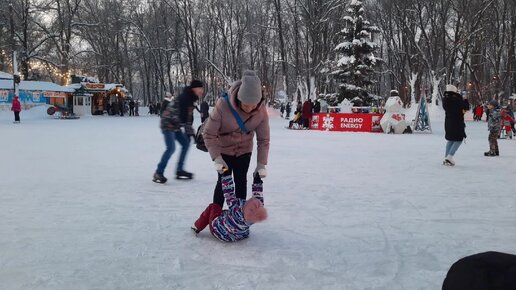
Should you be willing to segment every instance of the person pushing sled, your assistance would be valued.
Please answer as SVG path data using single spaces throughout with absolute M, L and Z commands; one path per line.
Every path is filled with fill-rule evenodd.
M 223 211 L 219 204 L 211 203 L 200 216 L 191 228 L 196 235 L 202 231 L 207 226 L 209 226 L 211 234 L 219 240 L 225 242 L 234 242 L 248 238 L 250 233 L 249 229 L 252 224 L 264 221 L 267 217 L 267 212 L 264 207 L 263 198 L 263 183 L 258 173 L 255 173 L 252 188 L 253 197 L 247 200 L 235 197 L 234 182 L 230 172 L 227 169 L 222 176 L 222 186 L 224 197 L 229 208 Z

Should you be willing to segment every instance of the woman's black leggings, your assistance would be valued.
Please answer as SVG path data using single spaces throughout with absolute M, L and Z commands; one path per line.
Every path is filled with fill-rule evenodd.
M 247 173 L 250 165 L 251 153 L 247 153 L 236 157 L 238 156 L 232 156 L 221 154 L 222 158 L 226 163 L 233 174 L 235 186 L 235 193 L 237 198 L 246 199 L 247 193 Z M 225 201 L 222 189 L 221 179 L 221 175 L 219 173 L 217 183 L 214 192 L 213 202 L 223 207 Z

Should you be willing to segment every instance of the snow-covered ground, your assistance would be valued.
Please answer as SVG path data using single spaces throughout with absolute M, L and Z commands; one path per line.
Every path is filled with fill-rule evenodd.
M 433 120 L 434 134 L 393 135 L 285 130 L 286 121 L 273 116 L 271 120 L 271 145 L 269 175 L 265 180 L 265 200 L 270 219 L 253 227 L 249 240 L 231 244 L 219 243 L 206 231 L 195 237 L 188 228 L 211 200 L 216 176 L 208 154 L 191 148 L 186 167 L 197 175 L 193 181 L 171 181 L 165 185 L 152 184 L 151 177 L 164 146 L 156 117 L 93 117 L 76 120 L 55 120 L 44 117 L 44 110 L 35 113 L 22 112 L 22 124 L 12 124 L 11 112 L 0 112 L 0 289 L 351 289 L 439 289 L 450 265 L 461 256 L 491 250 L 516 253 L 516 206 L 515 183 L 516 140 L 500 140 L 501 158 L 485 158 L 482 153 L 488 148 L 486 123 L 467 122 L 468 139 L 456 155 L 457 167 L 442 167 L 441 162 L 444 154 L 443 121 Z M 165 174 L 173 178 L 176 153 Z M 256 165 L 254 157 L 249 175 Z

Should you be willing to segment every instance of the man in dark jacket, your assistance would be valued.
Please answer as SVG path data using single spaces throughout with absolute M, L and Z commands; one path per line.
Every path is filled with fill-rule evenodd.
M 134 116 L 134 115 L 135 111 L 134 113 L 135 104 L 134 100 L 131 99 L 129 103 L 129 114 L 130 116 Z
M 125 103 L 123 99 L 120 99 L 118 105 L 119 103 L 119 110 L 120 116 L 122 116 L 123 118 L 125 111 Z
M 209 116 L 209 104 L 205 101 L 207 100 L 203 100 L 203 101 L 200 106 L 201 119 L 201 123 L 205 123 L 204 122 Z
M 159 102 L 156 102 L 154 110 L 155 114 L 159 115 L 160 116 L 161 116 L 162 108 L 162 103 L 158 101 Z
M 469 103 L 465 102 L 455 86 L 451 85 L 447 85 L 442 102 L 443 107 L 445 111 L 445 139 L 448 141 L 446 147 L 445 160 L 443 161 L 443 165 L 455 166 L 455 163 L 453 157 L 465 138 L 466 138 L 464 116 L 464 111 L 469 110 Z
M 161 121 L 160 126 L 165 139 L 166 149 L 161 158 L 153 177 L 153 181 L 157 183 L 165 183 L 167 180 L 163 174 L 170 158 L 175 150 L 175 141 L 177 140 L 181 146 L 181 150 L 176 172 L 176 179 L 193 179 L 193 174 L 184 170 L 184 164 L 190 143 L 190 137 L 196 135 L 192 127 L 193 121 L 193 112 L 195 103 L 204 93 L 203 83 L 197 80 L 193 80 L 190 86 L 186 87 L 182 94 L 168 104 L 161 117 Z
M 320 113 L 321 111 L 321 105 L 319 101 L 320 100 L 316 100 L 313 108 L 313 112 L 316 113 Z

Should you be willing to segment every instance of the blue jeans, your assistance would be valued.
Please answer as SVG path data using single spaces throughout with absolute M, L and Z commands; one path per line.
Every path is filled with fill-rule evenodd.
M 177 171 L 183 170 L 184 163 L 186 158 L 186 155 L 188 151 L 190 143 L 190 137 L 184 133 L 180 131 L 175 132 L 171 131 L 162 131 L 165 140 L 166 148 L 157 167 L 156 173 L 163 174 L 167 165 L 169 160 L 175 151 L 175 141 L 177 140 L 181 146 L 181 150 L 177 166 Z
M 446 145 L 446 152 L 445 157 L 449 155 L 454 156 L 459 147 L 461 146 L 462 142 L 463 141 L 448 141 Z

